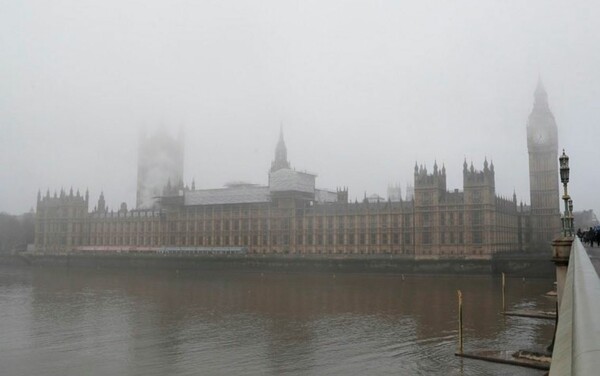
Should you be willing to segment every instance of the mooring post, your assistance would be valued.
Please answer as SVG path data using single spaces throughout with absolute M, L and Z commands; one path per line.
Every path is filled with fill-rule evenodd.
M 462 294 L 461 290 L 457 290 L 458 298 L 458 322 L 459 326 L 458 330 L 459 342 L 458 351 L 461 355 L 463 352 L 463 322 L 462 301 Z
M 505 285 L 506 287 L 505 280 L 505 274 L 506 273 L 502 272 L 502 311 L 503 313 L 506 312 L 505 297 Z

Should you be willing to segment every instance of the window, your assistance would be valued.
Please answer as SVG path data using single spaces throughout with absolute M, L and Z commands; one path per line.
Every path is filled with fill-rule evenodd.
M 482 202 L 481 191 L 477 190 L 476 190 L 472 192 L 472 197 L 473 203 L 480 203 Z
M 481 225 L 482 223 L 482 212 L 480 211 L 475 211 L 473 212 L 472 213 L 472 225 Z
M 423 216 L 423 225 L 425 226 L 429 226 L 431 225 L 430 214 L 431 213 L 424 213 Z
M 370 227 L 372 230 L 377 228 L 377 217 L 375 216 L 371 216 L 370 219 Z
M 431 233 L 429 232 L 423 232 L 422 234 L 422 238 L 423 244 L 431 244 Z

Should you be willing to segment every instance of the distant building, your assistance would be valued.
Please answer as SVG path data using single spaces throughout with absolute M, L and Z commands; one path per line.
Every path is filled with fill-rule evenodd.
M 405 201 L 412 201 L 414 198 L 414 186 L 409 183 L 410 184 L 407 184 Z
M 390 184 L 392 185 L 388 185 L 387 193 L 388 195 L 388 199 L 391 201 L 395 202 L 402 201 L 402 193 L 401 188 L 399 184 Z
M 407 187 L 407 198 L 403 201 L 398 188 L 386 199 L 377 195 L 365 196 L 362 202 L 349 203 L 347 187 L 334 190 L 316 189 L 316 175 L 290 168 L 282 132 L 279 138 L 269 172 L 267 185 L 234 183 L 218 189 L 196 190 L 193 183 L 191 189 L 170 179 L 164 180 L 160 196 L 152 205 L 138 204 L 138 209 L 130 210 L 123 204 L 118 212 L 108 212 L 102 194 L 95 209 L 88 213 L 89 198 L 61 192 L 60 196 L 38 198 L 36 218 L 36 250 L 40 252 L 134 251 L 151 251 L 171 247 L 216 249 L 241 246 L 250 253 L 321 254 L 390 254 L 417 259 L 471 258 L 488 259 L 497 253 L 526 250 L 550 250 L 548 240 L 558 233 L 556 226 L 558 212 L 555 204 L 558 199 L 557 180 L 556 126 L 545 101 L 546 96 L 540 84 L 536 90 L 534 109 L 528 123 L 532 207 L 517 203 L 517 197 L 505 198 L 496 195 L 494 165 L 485 160 L 480 170 L 465 161 L 463 165 L 463 190 L 448 190 L 446 183 L 446 168 L 435 163 L 431 172 L 423 165 L 416 164 L 414 170 L 414 187 Z M 167 140 L 167 159 L 172 161 L 163 170 L 183 173 L 177 167 L 183 165 L 176 151 L 179 143 Z M 141 153 L 144 166 L 156 164 L 150 153 L 165 145 L 158 141 L 143 143 L 146 149 Z M 140 174 L 143 188 L 154 196 L 158 185 L 148 184 L 144 174 Z
M 591 227 L 595 227 L 600 225 L 600 223 L 595 213 L 591 210 L 586 210 L 577 212 L 577 211 L 573 213 L 574 219 L 574 225 L 575 229 L 581 229 L 583 232 Z
M 137 184 L 136 209 L 147 209 L 155 207 L 157 202 L 156 198 L 163 195 L 163 191 L 168 184 L 169 189 L 183 184 L 183 157 L 184 153 L 183 136 L 181 131 L 176 139 L 168 135 L 164 129 L 160 129 L 152 135 L 142 134 L 139 140 L 138 153 L 138 165 Z

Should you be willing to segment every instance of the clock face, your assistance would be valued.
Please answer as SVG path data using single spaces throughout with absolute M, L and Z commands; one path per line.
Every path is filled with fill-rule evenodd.
M 537 131 L 534 137 L 534 139 L 535 143 L 540 144 L 542 144 L 546 142 L 547 140 L 546 133 L 542 131 Z
M 534 130 L 531 134 L 531 139 L 532 143 L 539 145 L 546 144 L 549 140 L 549 136 L 547 131 L 543 129 L 536 129 L 538 130 Z

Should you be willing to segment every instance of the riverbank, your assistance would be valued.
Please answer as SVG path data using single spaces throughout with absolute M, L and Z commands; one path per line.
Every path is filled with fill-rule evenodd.
M 206 255 L 194 256 L 123 254 L 97 255 L 81 254 L 50 255 L 30 254 L 0 255 L 0 265 L 8 265 L 38 267 L 52 266 L 108 268 L 152 269 L 201 270 L 214 271 L 223 270 L 267 272 L 268 271 L 291 272 L 376 273 L 409 274 L 442 274 L 485 275 L 505 273 L 517 277 L 554 277 L 554 267 L 550 260 L 538 255 L 496 258 L 491 260 L 450 259 L 438 260 L 416 260 L 407 257 L 386 255 L 368 256 L 333 256 L 263 255 Z

